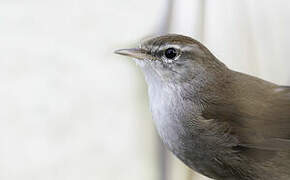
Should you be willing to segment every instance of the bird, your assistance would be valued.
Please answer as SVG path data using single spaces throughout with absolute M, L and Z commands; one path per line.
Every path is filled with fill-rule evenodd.
M 197 172 L 212 179 L 221 180 L 290 180 L 290 86 L 281 86 L 256 77 L 232 70 L 211 53 L 209 49 L 198 41 L 190 37 L 177 34 L 166 34 L 141 41 L 140 45 L 136 48 L 115 50 L 115 53 L 133 58 L 136 63 L 142 70 L 148 87 L 149 102 L 153 120 L 158 133 L 166 147 L 186 165 Z

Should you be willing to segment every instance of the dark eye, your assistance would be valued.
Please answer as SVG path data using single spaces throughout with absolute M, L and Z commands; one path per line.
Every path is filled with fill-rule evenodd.
M 169 48 L 165 50 L 164 54 L 166 58 L 170 59 L 174 59 L 177 55 L 177 50 L 174 48 Z

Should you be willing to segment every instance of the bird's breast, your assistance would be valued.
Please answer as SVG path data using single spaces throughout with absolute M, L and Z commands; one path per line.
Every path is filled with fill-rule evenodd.
M 201 142 L 197 139 L 200 137 L 194 135 L 194 129 L 192 129 L 192 125 L 190 123 L 195 120 L 193 115 L 197 113 L 195 109 L 192 104 L 187 104 L 188 102 L 181 97 L 177 90 L 174 91 L 169 88 L 165 87 L 160 87 L 156 89 L 152 86 L 149 90 L 150 107 L 151 109 L 153 119 L 156 125 L 157 130 L 160 136 L 163 141 L 173 153 L 177 155 L 184 156 L 195 150 L 194 146 L 201 147 L 197 143 Z
M 208 169 L 211 159 L 211 155 L 207 153 L 206 148 L 206 142 L 202 141 L 195 131 L 193 125 L 189 123 L 195 120 L 193 114 L 197 113 L 195 108 L 190 106 L 180 99 L 179 95 L 166 89 L 162 91 L 157 92 L 153 89 L 149 89 L 150 104 L 152 113 L 153 119 L 156 125 L 157 130 L 162 140 L 167 147 L 180 159 L 187 165 L 193 169 L 201 173 L 210 175 L 208 173 Z
M 159 134 L 164 142 L 166 144 L 170 147 L 169 148 L 175 149 L 175 146 L 179 145 L 180 139 L 184 134 L 184 130 L 185 131 L 180 118 L 181 112 L 179 107 L 178 107 L 180 104 L 175 92 L 173 92 L 165 87 L 161 87 L 161 89 L 156 89 L 153 87 L 149 89 L 150 106 L 151 110 L 153 119 L 156 125 L 157 130 Z

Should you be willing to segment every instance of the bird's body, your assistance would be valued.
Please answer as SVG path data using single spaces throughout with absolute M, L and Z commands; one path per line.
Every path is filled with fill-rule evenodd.
M 188 37 L 177 35 L 168 35 L 151 39 L 140 46 L 142 55 L 128 54 L 142 60 L 136 60 L 143 70 L 148 87 L 152 116 L 162 140 L 174 154 L 188 166 L 200 173 L 217 180 L 285 180 L 290 179 L 290 87 L 284 87 L 244 74 L 230 70 L 218 60 L 200 43 Z
M 276 130 L 272 125 L 279 122 L 274 115 L 269 114 L 268 121 L 272 121 L 270 125 L 265 124 L 265 129 L 263 129 L 263 123 L 260 130 L 251 129 L 249 121 L 265 111 L 262 106 L 272 106 L 266 104 L 264 97 L 271 98 L 272 94 L 268 94 L 264 91 L 270 88 L 275 91 L 276 86 L 270 83 L 266 83 L 251 77 L 235 72 L 229 72 L 235 74 L 239 80 L 233 79 L 224 84 L 220 93 L 225 96 L 212 97 L 210 92 L 214 90 L 215 86 L 205 91 L 210 93 L 208 94 L 201 90 L 195 103 L 189 98 L 196 96 L 195 91 L 189 92 L 194 94 L 187 94 L 179 90 L 180 86 L 175 88 L 163 86 L 153 86 L 149 85 L 149 92 L 151 111 L 158 131 L 162 139 L 169 149 L 187 165 L 193 169 L 211 178 L 224 180 L 227 179 L 240 179 L 251 180 L 264 179 L 274 180 L 283 179 L 281 176 L 285 175 L 285 179 L 290 179 L 290 151 L 274 151 L 265 147 L 249 148 L 250 144 L 244 146 L 240 145 L 243 136 L 249 136 L 249 139 L 260 131 L 270 131 L 265 133 L 271 134 L 284 128 L 282 124 Z M 241 121 L 249 124 L 242 133 L 249 133 L 245 135 L 232 133 L 238 133 L 235 129 L 240 129 Z M 263 84 L 258 92 L 246 92 L 252 85 L 256 86 L 258 82 L 259 85 Z M 254 82 L 243 81 L 243 78 L 251 78 Z M 262 98 L 258 102 L 252 101 L 259 96 Z M 243 110 L 251 114 L 243 114 Z M 233 101 L 238 101 L 242 104 L 237 104 Z M 290 111 L 290 106 L 288 105 L 288 111 Z M 276 170 L 272 168 L 279 166 Z M 290 140 L 290 130 L 289 133 L 288 137 Z M 238 114 L 232 114 L 233 112 Z M 244 120 L 243 118 L 249 118 Z

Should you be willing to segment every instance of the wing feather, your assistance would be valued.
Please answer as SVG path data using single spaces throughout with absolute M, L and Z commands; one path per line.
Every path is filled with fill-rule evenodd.
M 215 119 L 220 122 L 227 122 L 231 128 L 231 134 L 239 140 L 239 146 L 264 150 L 270 150 L 274 151 L 281 150 L 285 150 L 290 151 L 290 86 L 278 86 L 256 78 L 245 75 L 239 78 L 237 82 L 247 82 L 237 84 L 230 90 L 234 92 L 228 97 L 226 97 L 221 101 L 210 104 L 203 113 L 203 117 L 206 119 Z M 246 81 L 242 81 L 246 78 Z M 230 94 L 229 92 L 224 94 Z

